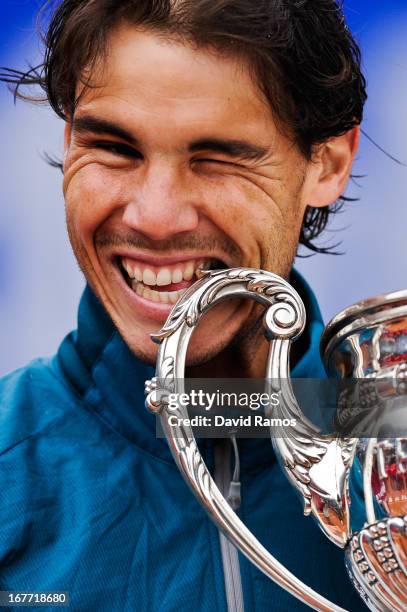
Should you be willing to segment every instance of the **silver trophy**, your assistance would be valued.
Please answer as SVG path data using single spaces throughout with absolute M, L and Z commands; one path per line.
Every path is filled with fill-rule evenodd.
M 301 298 L 289 283 L 275 274 L 261 270 L 236 269 L 201 272 L 199 279 L 178 301 L 161 331 L 152 337 L 159 345 L 155 378 L 146 382 L 146 407 L 160 416 L 162 427 L 175 460 L 183 476 L 212 519 L 229 540 L 262 571 L 283 588 L 317 611 L 343 610 L 301 582 L 272 556 L 243 524 L 217 487 L 199 451 L 192 428 L 188 424 L 188 408 L 181 404 L 169 410 L 168 394 L 183 394 L 186 353 L 189 340 L 202 315 L 219 302 L 231 297 L 252 298 L 265 306 L 264 322 L 265 334 L 270 344 L 266 378 L 268 390 L 279 394 L 279 406 L 270 407 L 270 414 L 294 425 L 285 427 L 281 436 L 273 434 L 272 442 L 283 470 L 303 501 L 305 515 L 312 514 L 329 539 L 344 549 L 347 568 L 353 583 L 371 610 L 407 610 L 407 439 L 394 435 L 393 426 L 404 418 L 403 404 L 407 390 L 407 291 L 389 294 L 352 306 L 336 316 L 326 328 L 321 343 L 324 362 L 329 375 L 344 382 L 357 380 L 356 384 L 347 384 L 340 390 L 335 417 L 338 434 L 326 435 L 303 415 L 292 388 L 289 365 L 291 343 L 305 328 L 305 310 Z M 364 513 L 353 516 L 353 508 L 362 508 Z M 168 419 L 175 414 L 178 425 Z M 357 494 L 359 503 L 351 498 Z

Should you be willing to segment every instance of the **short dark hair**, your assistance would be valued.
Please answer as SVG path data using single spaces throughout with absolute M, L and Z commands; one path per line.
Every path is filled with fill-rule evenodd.
M 366 95 L 366 82 L 361 70 L 361 54 L 358 46 L 346 24 L 341 4 L 334 0 L 61 0 L 47 2 L 41 11 L 43 16 L 51 12 L 49 24 L 44 35 L 45 49 L 43 64 L 26 72 L 8 70 L 1 78 L 14 86 L 15 96 L 33 100 L 38 98 L 22 95 L 21 85 L 39 85 L 45 93 L 45 98 L 57 114 L 65 120 L 73 115 L 77 101 L 75 95 L 77 82 L 83 78 L 83 67 L 90 67 L 104 52 L 108 32 L 121 20 L 158 32 L 165 36 L 179 38 L 201 47 L 210 47 L 224 53 L 239 55 L 246 61 L 256 82 L 268 101 L 276 119 L 291 134 L 303 155 L 310 160 L 314 146 L 346 132 L 361 122 Z M 317 252 L 330 252 L 330 247 L 317 246 L 314 241 L 326 227 L 330 215 L 338 210 L 347 198 L 343 195 L 338 202 L 323 208 L 307 207 L 299 239 L 299 243 Z

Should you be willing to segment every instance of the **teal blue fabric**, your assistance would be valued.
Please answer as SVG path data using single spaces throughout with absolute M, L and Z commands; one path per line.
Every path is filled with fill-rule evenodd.
M 22 591 L 69 590 L 72 611 L 193 612 L 227 610 L 218 532 L 181 478 L 165 440 L 156 438 L 154 417 L 144 408 L 143 382 L 153 374 L 152 368 L 140 362 L 131 354 L 89 288 L 85 289 L 79 308 L 78 329 L 66 337 L 54 359 L 40 359 L 2 379 L 0 389 L 0 589 Z M 296 575 L 318 591 L 351 611 L 366 609 L 346 577 L 342 552 L 327 540 L 311 518 L 303 518 L 301 504 L 279 468 L 269 440 L 239 440 L 242 475 L 242 503 L 238 514 L 265 546 Z M 296 611 L 307 609 L 240 556 L 245 611 Z M 309 287 L 296 275 L 293 280 L 305 300 L 308 313 L 308 349 L 293 371 L 296 376 L 324 377 L 318 346 L 323 325 L 317 303 Z M 204 439 L 200 446 L 210 470 L 213 466 L 213 441 Z

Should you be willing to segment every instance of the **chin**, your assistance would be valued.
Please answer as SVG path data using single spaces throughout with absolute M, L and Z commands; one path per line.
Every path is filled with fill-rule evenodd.
M 206 364 L 221 354 L 233 341 L 233 337 L 217 343 L 209 345 L 202 341 L 197 334 L 196 338 L 191 338 L 187 351 L 186 362 L 186 367 L 194 367 Z M 149 337 L 144 343 L 140 340 L 136 342 L 130 339 L 126 339 L 126 334 L 121 334 L 124 341 L 133 355 L 144 363 L 156 366 L 159 345 L 155 344 Z M 151 342 L 151 350 L 145 348 L 141 348 L 143 344 L 146 345 Z

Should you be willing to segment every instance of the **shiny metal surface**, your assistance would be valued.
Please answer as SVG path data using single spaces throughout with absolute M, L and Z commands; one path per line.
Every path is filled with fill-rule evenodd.
M 328 375 L 342 378 L 351 377 L 363 377 L 388 367 L 407 362 L 407 290 L 382 295 L 362 301 L 347 308 L 337 315 L 328 323 L 321 340 L 321 352 Z
M 371 610 L 393 610 L 399 612 L 407 610 L 407 437 L 382 435 L 389 423 L 395 431 L 404 431 L 407 409 L 407 291 L 399 291 L 363 301 L 344 310 L 328 324 L 321 342 L 321 351 L 327 371 L 333 377 L 344 379 L 361 379 L 351 392 L 346 393 L 338 400 L 337 417 L 338 424 L 350 428 L 366 430 L 366 426 L 373 427 L 371 437 L 355 438 L 355 455 L 351 463 L 348 477 L 353 486 L 348 489 L 351 520 L 353 532 L 345 552 L 347 569 L 355 586 Z M 363 500 L 361 516 L 360 496 Z
M 295 418 L 295 427 L 285 426 L 280 437 L 274 431 L 271 439 L 273 446 L 282 468 L 304 502 L 304 515 L 312 514 L 325 534 L 332 542 L 341 547 L 345 546 L 351 534 L 350 527 L 348 484 L 348 475 L 356 444 L 356 440 L 352 438 L 322 436 L 312 423 L 305 418 L 294 396 L 290 382 L 287 355 L 283 358 L 275 353 L 276 348 L 272 345 L 269 353 L 268 380 L 274 391 L 280 394 L 280 404 L 273 409 L 273 416 L 283 419 Z
M 186 354 L 189 340 L 201 316 L 221 300 L 231 297 L 251 298 L 263 304 L 267 308 L 264 318 L 265 332 L 270 342 L 270 351 L 268 365 L 268 376 L 284 379 L 284 387 L 287 397 L 283 409 L 285 413 L 294 413 L 300 415 L 289 381 L 289 352 L 291 341 L 303 330 L 305 322 L 305 311 L 302 301 L 296 292 L 286 281 L 271 273 L 259 270 L 243 269 L 231 269 L 205 273 L 202 278 L 189 289 L 175 306 L 163 328 L 153 339 L 160 344 L 157 361 L 156 378 L 146 383 L 146 404 L 150 410 L 160 415 L 163 428 L 176 463 L 185 479 L 198 499 L 222 532 L 264 573 L 296 597 L 316 610 L 327 611 L 338 611 L 342 609 L 330 602 L 297 579 L 268 552 L 246 527 L 232 509 L 214 482 L 200 453 L 191 427 L 185 424 L 188 416 L 188 410 L 180 404 L 177 411 L 169 413 L 165 397 L 166 393 L 182 393 Z M 307 508 L 312 508 L 312 492 L 318 490 L 320 478 L 325 476 L 325 468 L 320 475 L 315 473 L 315 486 L 313 477 L 305 477 L 303 471 L 311 473 L 310 466 L 319 463 L 332 446 L 324 441 L 313 449 L 306 447 L 300 437 L 293 430 L 286 444 L 277 447 L 282 461 L 287 460 L 287 468 L 292 482 L 304 496 Z M 178 428 L 170 426 L 169 419 L 172 413 L 181 418 L 181 424 Z M 332 495 L 330 488 L 325 482 L 322 486 L 322 495 Z M 333 486 L 333 504 L 341 497 Z M 338 454 L 330 452 L 333 456 L 331 463 Z M 340 478 L 340 488 L 344 480 Z
M 186 354 L 189 340 L 201 316 L 220 301 L 230 297 L 253 298 L 265 306 L 264 324 L 266 336 L 270 342 L 267 370 L 267 391 L 279 393 L 279 406 L 273 408 L 273 418 L 294 419 L 295 425 L 284 427 L 284 435 L 272 437 L 272 442 L 283 470 L 303 500 L 305 514 L 312 514 L 331 541 L 345 549 L 346 566 L 353 583 L 370 609 L 382 611 L 393 610 L 399 612 L 407 610 L 407 437 L 383 435 L 384 427 L 407 422 L 407 291 L 383 295 L 352 306 L 335 317 L 326 328 L 321 343 L 321 351 L 327 371 L 331 377 L 346 380 L 361 379 L 361 383 L 345 388 L 338 399 L 335 423 L 341 435 L 325 436 L 303 415 L 294 395 L 290 379 L 289 356 L 292 340 L 302 332 L 305 324 L 304 306 L 296 291 L 280 277 L 261 270 L 233 269 L 202 273 L 202 278 L 189 289 L 175 306 L 163 328 L 153 339 L 160 344 L 155 379 L 146 382 L 147 407 L 159 415 L 172 452 L 178 467 L 198 499 L 222 532 L 262 571 L 297 598 L 317 610 L 337 610 L 341 609 L 310 589 L 289 572 L 267 551 L 239 519 L 215 484 L 201 456 L 191 428 L 187 424 L 188 410 L 181 403 L 170 415 L 165 397 L 169 393 L 182 393 Z M 168 418 L 174 414 L 181 418 L 182 425 L 170 427 Z M 358 430 L 366 431 L 372 426 L 375 433 L 359 437 Z

